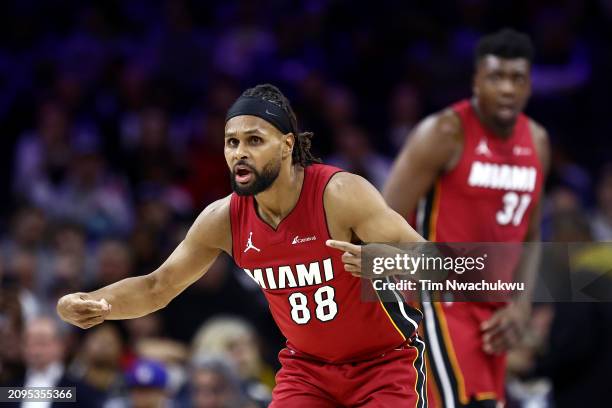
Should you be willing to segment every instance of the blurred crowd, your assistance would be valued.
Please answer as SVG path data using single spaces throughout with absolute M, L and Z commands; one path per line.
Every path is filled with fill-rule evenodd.
M 133 0 L 129 1 L 24 0 L 0 3 L 0 190 L 4 198 L 0 203 L 0 376 L 2 384 L 56 384 L 61 380 L 81 384 L 79 398 L 108 407 L 167 405 L 202 407 L 266 407 L 277 367 L 276 354 L 284 343 L 258 290 L 226 257 L 220 258 L 206 275 L 163 310 L 151 316 L 124 322 L 109 322 L 86 332 L 61 324 L 54 315 L 55 301 L 65 293 L 91 290 L 127 277 L 154 271 L 180 241 L 200 210 L 211 202 L 230 193 L 229 176 L 222 152 L 225 110 L 245 88 L 264 82 L 274 83 L 290 98 L 302 129 L 315 131 L 314 150 L 324 161 L 360 174 L 382 188 L 394 156 L 415 124 L 426 115 L 471 94 L 472 48 L 480 35 L 508 24 L 531 34 L 538 52 L 533 67 L 534 94 L 526 112 L 547 127 L 552 139 L 553 163 L 546 191 L 543 225 L 545 241 L 612 241 L 612 124 L 607 115 L 612 53 L 607 40 L 611 36 L 612 4 L 608 1 L 482 1 L 375 3 L 324 0 L 247 2 L 241 1 Z M 517 403 L 551 397 L 551 384 L 571 380 L 572 364 L 585 361 L 581 354 L 571 362 L 554 360 L 565 346 L 552 343 L 550 333 L 563 333 L 558 306 L 542 305 L 534 311 L 532 342 L 510 358 L 515 381 L 508 386 Z M 610 253 L 601 253 L 598 273 L 610 269 Z M 612 321 L 604 305 L 591 313 Z M 599 341 L 612 338 L 603 326 Z

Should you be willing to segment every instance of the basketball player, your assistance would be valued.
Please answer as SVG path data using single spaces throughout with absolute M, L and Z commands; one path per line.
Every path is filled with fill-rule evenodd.
M 128 319 L 142 316 L 162 308 L 204 274 L 219 254 L 225 251 L 260 286 L 268 300 L 273 317 L 287 340 L 287 347 L 278 354 L 282 366 L 276 378 L 272 407 L 386 407 L 405 406 L 426 407 L 424 344 L 415 334 L 422 314 L 398 299 L 395 303 L 361 301 L 361 285 L 372 283 L 358 278 L 360 261 L 356 253 L 361 247 L 350 242 L 419 242 L 424 241 L 400 215 L 389 208 L 375 188 L 362 178 L 319 163 L 309 152 L 312 133 L 298 133 L 297 121 L 289 102 L 275 86 L 260 85 L 246 91 L 227 112 L 225 132 L 225 158 L 230 169 L 233 194 L 211 204 L 198 217 L 182 242 L 159 268 L 148 275 L 128 278 L 93 292 L 68 294 L 58 301 L 58 313 L 65 321 L 86 329 L 109 319 Z
M 526 35 L 506 29 L 481 38 L 475 53 L 475 73 L 473 79 L 473 96 L 423 120 L 415 129 L 395 162 L 383 194 L 391 207 L 406 217 L 416 211 L 422 235 L 430 241 L 443 242 L 519 242 L 540 240 L 540 222 L 541 190 L 549 160 L 549 150 L 546 130 L 522 113 L 531 93 L 530 68 L 533 52 L 531 41 Z M 503 403 L 504 391 L 505 352 L 517 342 L 530 310 L 529 295 L 525 294 L 507 303 L 423 303 L 425 340 L 428 344 L 428 387 L 430 404 L 439 407 L 494 407 Z M 533 281 L 539 258 L 537 248 L 529 247 L 509 267 L 515 269 L 524 282 Z

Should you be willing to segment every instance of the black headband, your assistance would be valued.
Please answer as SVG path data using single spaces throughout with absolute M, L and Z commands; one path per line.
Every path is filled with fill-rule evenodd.
M 241 96 L 230 108 L 226 115 L 226 122 L 235 116 L 248 115 L 256 116 L 272 124 L 273 125 L 284 134 L 291 133 L 293 132 L 291 121 L 285 111 L 279 106 L 269 101 L 257 97 Z

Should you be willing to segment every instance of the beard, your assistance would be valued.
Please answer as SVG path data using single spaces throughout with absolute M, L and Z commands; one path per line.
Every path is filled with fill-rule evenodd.
M 244 186 L 237 183 L 234 170 L 231 173 L 231 182 L 232 190 L 240 196 L 247 196 L 259 194 L 269 188 L 277 178 L 280 173 L 281 165 L 281 161 L 277 159 L 266 164 L 260 173 L 252 167 L 248 166 L 252 174 L 252 178 L 251 182 Z

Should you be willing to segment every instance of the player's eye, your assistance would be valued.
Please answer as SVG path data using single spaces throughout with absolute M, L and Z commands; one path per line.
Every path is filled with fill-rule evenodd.
M 523 75 L 515 75 L 513 79 L 516 85 L 521 85 L 525 84 L 527 80 L 525 76 Z
M 259 144 L 264 140 L 260 137 L 256 136 L 251 136 L 249 139 L 250 143 L 255 144 Z
M 238 146 L 239 142 L 238 139 L 234 138 L 229 138 L 227 139 L 226 140 L 226 145 L 229 147 L 234 147 Z

